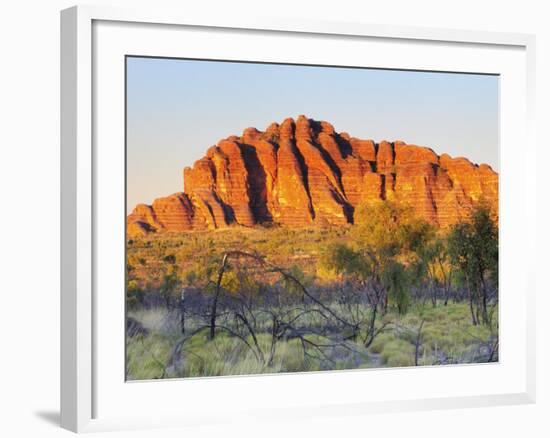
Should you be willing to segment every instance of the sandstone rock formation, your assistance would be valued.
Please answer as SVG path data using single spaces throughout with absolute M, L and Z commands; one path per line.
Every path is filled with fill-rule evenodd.
M 487 165 L 475 165 L 465 158 L 452 158 L 446 154 L 439 156 L 430 148 L 397 142 L 364 140 L 351 137 L 346 133 L 338 134 L 330 123 L 315 121 L 300 115 L 296 120 L 287 117 L 281 124 L 273 123 L 263 131 L 248 127 L 241 136 L 230 136 L 209 149 L 204 157 L 183 170 L 184 191 L 154 201 L 151 206 L 139 204 L 127 218 L 129 236 L 146 234 L 159 231 L 178 232 L 193 230 L 222 228 L 234 224 L 250 226 L 260 223 L 278 223 L 290 226 L 298 226 L 354 223 L 354 209 L 360 204 L 389 199 L 409 204 L 419 216 L 440 227 L 447 227 L 466 217 L 473 204 L 482 199 L 486 200 L 498 215 L 498 174 Z

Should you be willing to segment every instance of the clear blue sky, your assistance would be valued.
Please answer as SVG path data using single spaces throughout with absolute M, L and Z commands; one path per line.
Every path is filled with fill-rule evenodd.
M 453 156 L 465 156 L 477 163 L 487 163 L 498 171 L 498 78 L 494 76 L 461 74 L 302 66 L 144 58 L 127 58 L 127 199 L 129 212 L 139 202 L 151 203 L 155 198 L 183 190 L 182 169 L 203 156 L 207 148 L 230 135 L 240 135 L 244 128 L 252 126 L 262 130 L 272 122 L 304 114 L 312 119 L 330 121 L 338 132 L 345 131 L 356 137 L 376 140 L 402 140 L 408 143 L 429 146 L 439 154 L 446 152 Z

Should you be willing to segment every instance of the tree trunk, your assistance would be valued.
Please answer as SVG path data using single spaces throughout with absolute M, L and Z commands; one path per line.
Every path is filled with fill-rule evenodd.
M 466 281 L 470 310 L 472 319 L 472 323 L 474 326 L 478 324 L 477 321 L 474 310 L 473 303 L 473 298 L 470 283 L 469 278 L 470 277 L 466 276 Z
M 376 303 L 373 307 L 373 310 L 370 318 L 368 332 L 367 338 L 365 341 L 365 348 L 368 348 L 372 343 L 374 339 L 375 329 L 375 324 L 377 313 L 377 309 L 378 305 Z
M 483 323 L 487 325 L 489 324 L 489 321 L 487 307 L 487 294 L 488 296 L 485 280 L 483 277 L 483 273 L 480 273 L 480 280 L 482 295 L 482 313 Z
M 421 336 L 421 332 L 424 324 L 424 320 L 422 320 L 418 330 L 415 345 L 415 366 L 418 366 L 418 359 L 420 343 Z
M 214 339 L 215 335 L 216 322 L 217 312 L 217 304 L 219 297 L 221 289 L 221 284 L 226 267 L 227 261 L 227 254 L 225 254 L 223 258 L 221 266 L 219 270 L 218 275 L 215 294 L 212 304 L 211 312 L 210 329 L 210 340 Z
M 185 299 L 184 292 L 182 292 L 180 302 L 180 325 L 181 333 L 185 335 Z

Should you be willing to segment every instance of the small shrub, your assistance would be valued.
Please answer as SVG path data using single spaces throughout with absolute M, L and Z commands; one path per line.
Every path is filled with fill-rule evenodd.
M 409 343 L 403 340 L 396 339 L 385 344 L 383 349 L 381 353 L 382 360 L 389 366 L 402 366 L 400 365 L 390 365 L 390 364 L 399 362 L 399 363 L 403 362 L 405 356 L 413 358 L 412 357 L 414 351 L 414 347 Z
M 397 352 L 389 356 L 386 363 L 388 367 L 399 367 L 414 366 L 414 357 L 412 354 L 403 352 Z
M 385 345 L 390 342 L 396 339 L 394 335 L 391 333 L 384 333 L 377 335 L 368 350 L 372 353 L 378 354 L 381 353 L 384 348 Z

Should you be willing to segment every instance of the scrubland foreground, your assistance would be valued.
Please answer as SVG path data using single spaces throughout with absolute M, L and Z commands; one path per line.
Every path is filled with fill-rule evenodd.
M 128 380 L 231 375 L 493 362 L 498 361 L 498 223 L 490 207 L 481 200 L 472 208 L 469 217 L 445 229 L 433 226 L 414 214 L 414 209 L 387 200 L 358 207 L 354 225 L 294 228 L 273 226 L 231 227 L 219 230 L 151 234 L 129 238 L 127 242 L 127 355 L 126 376 Z

